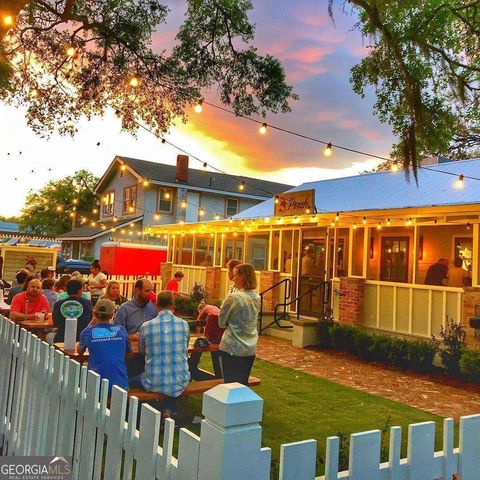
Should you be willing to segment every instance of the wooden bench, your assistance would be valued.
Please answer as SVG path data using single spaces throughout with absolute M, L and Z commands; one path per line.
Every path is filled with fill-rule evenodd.
M 191 381 L 188 386 L 180 396 L 184 397 L 203 393 L 216 386 L 224 383 L 224 379 L 213 379 L 211 380 Z M 135 388 L 128 391 L 128 396 L 130 397 L 134 396 L 141 402 L 156 400 L 162 399 L 163 395 L 164 394 L 155 392 L 148 392 L 142 389 Z M 256 386 L 261 384 L 261 379 L 257 377 L 249 376 L 249 386 Z

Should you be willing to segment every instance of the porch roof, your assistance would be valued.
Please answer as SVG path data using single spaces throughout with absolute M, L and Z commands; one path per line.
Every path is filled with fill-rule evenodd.
M 444 163 L 437 165 L 429 165 L 418 170 L 418 186 L 412 175 L 408 182 L 403 171 L 375 173 L 304 183 L 287 191 L 291 192 L 310 189 L 315 189 L 315 202 L 318 213 L 351 212 L 402 209 L 441 206 L 480 204 L 480 181 L 466 178 L 464 182 L 464 189 L 457 190 L 453 185 L 459 175 L 480 178 L 480 158 L 467 160 Z M 233 218 L 240 219 L 260 218 L 274 215 L 274 199 L 271 198 L 238 214 Z M 449 175 L 439 171 L 452 173 L 454 175 Z

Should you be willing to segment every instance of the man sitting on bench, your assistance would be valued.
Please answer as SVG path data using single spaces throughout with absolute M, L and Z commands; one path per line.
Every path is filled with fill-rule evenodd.
M 145 372 L 140 375 L 130 378 L 129 382 L 130 388 L 141 388 L 150 392 L 158 392 L 163 394 L 160 406 L 164 418 L 170 418 L 173 413 L 176 400 L 183 392 L 190 382 L 188 360 L 189 324 L 172 313 L 174 298 L 171 291 L 163 291 L 158 294 L 156 306 L 159 313 L 157 317 L 142 324 L 139 331 L 139 351 L 145 354 Z

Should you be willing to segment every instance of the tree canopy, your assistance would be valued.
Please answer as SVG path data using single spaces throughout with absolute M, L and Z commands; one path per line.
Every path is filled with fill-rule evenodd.
M 72 175 L 61 179 L 49 181 L 45 186 L 38 191 L 30 191 L 27 195 L 22 213 L 18 220 L 22 231 L 46 235 L 59 235 L 71 230 L 76 221 L 80 221 L 82 217 L 86 219 L 98 218 L 98 200 L 92 191 L 99 179 L 87 170 L 79 170 Z
M 458 158 L 464 158 L 479 150 L 480 144 L 480 0 L 348 0 L 329 0 L 330 15 L 334 14 L 334 7 L 350 5 L 359 18 L 358 27 L 369 41 L 370 52 L 351 72 L 351 82 L 356 93 L 364 96 L 369 88 L 374 87 L 376 98 L 374 110 L 382 122 L 390 124 L 399 141 L 393 148 L 392 157 L 401 160 L 406 167 L 413 165 L 415 172 L 419 159 L 431 155 L 447 155 Z
M 47 134 L 54 130 L 73 133 L 79 117 L 101 114 L 110 106 L 115 111 L 126 131 L 136 132 L 139 120 L 159 134 L 166 132 L 174 119 L 179 117 L 185 120 L 185 110 L 202 98 L 202 88 L 216 87 L 223 103 L 230 105 L 237 114 L 246 114 L 290 111 L 289 102 L 297 97 L 286 82 L 284 70 L 279 61 L 269 55 L 261 56 L 250 43 L 254 37 L 254 28 L 247 17 L 252 5 L 249 0 L 188 0 L 186 18 L 176 37 L 177 43 L 171 52 L 153 50 L 151 37 L 167 21 L 168 7 L 156 0 L 4 0 L 1 4 L 0 49 L 0 99 L 12 104 L 27 106 L 27 123 L 38 133 Z

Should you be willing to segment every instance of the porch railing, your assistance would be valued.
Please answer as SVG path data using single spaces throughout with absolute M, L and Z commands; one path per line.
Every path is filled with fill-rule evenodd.
M 429 338 L 432 334 L 438 335 L 441 325 L 445 326 L 447 318 L 451 318 L 455 321 L 460 322 L 462 318 L 463 298 L 463 288 L 397 283 L 367 280 L 365 286 L 365 292 L 363 308 L 363 315 L 364 325 L 371 328 Z

